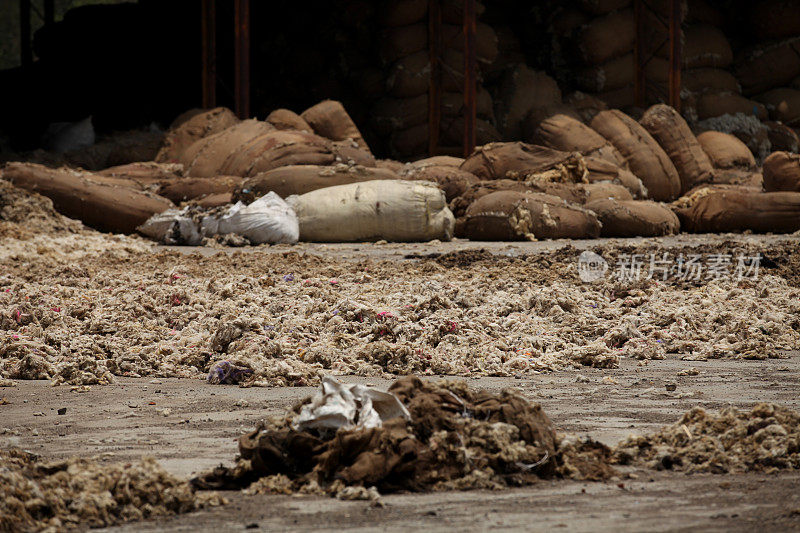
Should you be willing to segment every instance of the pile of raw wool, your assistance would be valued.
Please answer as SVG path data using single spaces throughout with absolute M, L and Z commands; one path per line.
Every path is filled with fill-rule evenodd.
M 205 257 L 167 252 L 137 253 L 120 244 L 80 265 L 57 257 L 30 257 L 23 263 L 0 260 L 4 273 L 0 279 L 0 377 L 15 379 L 51 379 L 76 385 L 108 382 L 114 375 L 203 376 L 216 361 L 227 360 L 252 369 L 250 385 L 306 385 L 318 383 L 322 373 L 376 376 L 423 374 L 506 376 L 531 372 L 564 370 L 583 366 L 616 367 L 621 357 L 643 360 L 675 356 L 689 359 L 782 357 L 782 351 L 800 348 L 797 318 L 800 307 L 800 291 L 783 278 L 763 272 L 757 284 L 743 284 L 731 278 L 682 287 L 649 279 L 635 283 L 607 279 L 590 285 L 579 282 L 574 257 L 493 258 L 455 269 L 436 262 L 346 261 L 293 253 L 250 253 Z
M 0 180 L 0 238 L 29 239 L 38 233 L 60 234 L 79 233 L 83 230 L 83 225 L 79 222 L 67 218 L 55 211 L 51 200 L 38 194 L 28 192 L 13 186 L 8 181 Z
M 633 436 L 618 445 L 614 453 L 615 461 L 622 464 L 640 464 L 659 469 L 673 469 L 689 472 L 734 473 L 753 471 L 771 472 L 780 469 L 800 469 L 800 413 L 776 404 L 760 403 L 747 412 L 728 407 L 716 415 L 710 414 L 698 407 L 688 412 L 676 423 L 646 437 Z
M 137 464 L 102 465 L 92 460 L 73 458 L 63 461 L 50 463 L 39 460 L 35 455 L 16 449 L 0 451 L 0 531 L 24 531 L 61 530 L 82 527 L 101 527 L 131 521 L 190 512 L 203 507 L 224 504 L 224 500 L 214 493 L 196 493 L 188 483 L 178 480 L 162 469 L 154 459 L 146 458 Z
M 532 484 L 542 479 L 565 477 L 600 480 L 615 474 L 609 465 L 611 450 L 594 442 L 574 443 L 567 448 L 568 457 L 563 457 L 552 423 L 538 404 L 532 404 L 517 392 L 507 389 L 497 394 L 470 390 L 464 382 L 452 381 L 424 382 L 414 375 L 397 380 L 389 389 L 405 406 L 410 416 L 389 418 L 376 427 L 368 424 L 331 430 L 324 421 L 312 427 L 295 423 L 310 399 L 305 400 L 286 415 L 263 423 L 259 428 L 242 436 L 239 442 L 240 455 L 235 466 L 231 468 L 221 466 L 193 480 L 195 486 L 207 489 L 247 489 L 249 493 L 270 492 L 326 493 L 346 497 L 341 492 L 347 487 L 375 487 L 379 492 L 496 489 Z M 324 409 L 326 419 L 336 419 L 335 402 Z

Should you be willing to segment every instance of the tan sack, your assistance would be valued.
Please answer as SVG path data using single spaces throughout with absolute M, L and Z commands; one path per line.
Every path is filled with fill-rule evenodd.
M 290 198 L 289 203 L 294 209 L 299 220 L 301 241 L 324 242 L 352 242 L 386 240 L 416 242 L 437 239 L 444 241 L 450 240 L 453 234 L 454 217 L 446 205 L 444 193 L 432 182 L 379 180 L 326 188 Z
M 650 201 L 621 201 L 614 199 L 600 199 L 586 204 L 586 208 L 596 213 L 602 224 L 601 237 L 654 237 L 679 233 L 680 225 L 678 218 L 669 208 L 662 204 Z
M 790 233 L 800 230 L 800 192 L 752 192 L 745 190 L 728 190 L 726 191 L 713 191 L 697 199 L 691 207 L 674 209 L 684 230 L 696 233 L 717 233 L 751 231 L 755 233 Z
M 266 118 L 265 121 L 271 123 L 277 130 L 293 130 L 313 132 L 313 128 L 299 115 L 292 111 L 287 109 L 280 108 L 272 111 Z
M 138 227 L 153 215 L 174 207 L 173 202 L 159 196 L 132 188 L 102 183 L 102 178 L 90 173 L 65 168 L 53 169 L 31 163 L 9 163 L 3 168 L 2 177 L 17 187 L 43 195 L 51 199 L 56 210 L 68 217 L 81 221 L 86 225 L 102 231 L 114 233 L 134 233 Z
M 480 241 L 503 241 L 572 238 L 577 239 L 596 238 L 600 233 L 600 224 L 595 214 L 579 206 L 566 203 L 560 198 L 542 193 L 499 191 L 482 197 L 470 205 L 458 226 L 458 236 Z
M 548 181 L 556 181 L 576 183 L 585 181 L 585 164 L 580 154 L 560 151 L 545 147 L 518 142 L 512 143 L 492 143 L 478 147 L 462 164 L 461 169 L 471 173 L 482 179 L 499 179 L 506 178 L 524 181 L 534 179 Z
M 180 121 L 176 120 L 177 125 L 170 128 L 165 137 L 162 146 L 157 155 L 155 161 L 165 163 L 171 163 L 182 162 L 182 153 L 198 140 L 220 132 L 236 124 L 239 120 L 230 109 L 220 107 L 196 113 L 187 119 Z
M 351 139 L 364 149 L 370 150 L 357 127 L 341 103 L 333 100 L 325 100 L 307 109 L 301 114 L 301 118 L 306 121 L 317 135 L 336 141 Z
M 787 191 L 800 192 L 800 155 L 793 153 L 779 151 L 773 153 L 764 160 L 763 167 L 763 171 L 764 189 L 769 192 L 774 191 Z
M 581 122 L 571 117 L 562 114 L 558 114 L 541 121 L 534 135 L 534 142 L 558 150 L 569 152 L 576 151 L 586 156 L 595 156 L 606 160 L 611 163 L 621 167 L 626 167 L 625 159 L 608 141 L 595 131 Z

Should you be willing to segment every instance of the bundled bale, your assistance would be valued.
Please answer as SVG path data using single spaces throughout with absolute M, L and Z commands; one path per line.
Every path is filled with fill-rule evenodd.
M 763 171 L 764 189 L 769 192 L 778 191 L 785 191 L 800 192 L 800 155 L 781 151 L 773 153 L 763 161 Z
M 408 163 L 408 165 L 414 168 L 421 169 L 430 166 L 445 166 L 458 168 L 465 162 L 464 158 L 449 156 L 431 156 L 433 157 L 424 158 Z
M 317 135 L 336 141 L 354 140 L 362 149 L 369 151 L 368 147 L 356 125 L 346 111 L 344 107 L 340 102 L 332 100 L 325 100 L 305 110 L 300 116 L 313 130 Z
M 607 182 L 595 182 L 597 183 L 579 184 L 575 184 L 574 187 L 584 195 L 580 203 L 584 204 L 588 204 L 597 200 L 610 199 L 621 201 L 631 201 L 634 199 L 630 191 L 625 186 Z
M 785 41 L 761 45 L 743 53 L 737 58 L 735 66 L 735 74 L 742 87 L 744 94 L 749 95 L 762 93 L 770 89 L 788 85 L 796 76 L 800 75 L 800 36 Z
M 569 152 L 576 151 L 586 156 L 594 156 L 606 160 L 610 163 L 622 167 L 626 165 L 624 158 L 608 141 L 595 131 L 578 120 L 562 114 L 557 114 L 540 122 L 539 127 L 535 130 L 533 141 L 543 145 L 557 150 Z
M 796 153 L 800 150 L 800 138 L 793 129 L 779 122 L 771 121 L 767 121 L 763 123 L 767 130 L 769 142 L 773 151 L 786 151 Z
M 669 157 L 648 132 L 634 120 L 618 110 L 602 111 L 592 120 L 591 127 L 605 138 L 624 156 L 632 173 L 640 179 L 646 188 L 650 198 L 660 201 L 667 201 L 678 197 L 681 189 L 681 180 L 675 167 Z
M 243 145 L 250 140 L 275 129 L 271 124 L 253 119 L 249 119 L 238 123 L 222 131 L 205 137 L 197 141 L 183 151 L 179 161 L 184 167 L 186 175 L 197 177 L 211 177 L 221 174 L 220 170 L 229 156 L 234 153 Z
M 340 164 L 331 166 L 309 165 L 300 165 L 284 166 L 260 173 L 243 181 L 233 192 L 233 200 L 249 203 L 270 192 L 274 192 L 284 199 L 292 195 L 299 195 L 327 187 L 377 180 L 387 180 L 400 179 L 396 173 L 390 170 L 379 168 L 372 168 Z
M 635 61 L 633 52 L 620 57 L 610 60 L 605 63 L 584 68 L 578 71 L 576 80 L 579 87 L 583 90 L 594 92 L 605 92 L 629 86 L 635 83 Z M 647 64 L 645 69 L 649 80 L 658 83 L 666 83 L 668 79 L 669 65 L 666 59 L 654 56 Z
M 161 148 L 155 158 L 156 162 L 171 163 L 183 161 L 183 153 L 193 144 L 199 140 L 220 132 L 238 123 L 238 119 L 230 109 L 219 107 L 206 111 L 191 111 L 189 115 L 185 114 L 175 121 L 166 135 Z
M 472 203 L 459 223 L 456 235 L 472 240 L 495 241 L 526 240 L 567 238 L 575 239 L 596 238 L 600 233 L 600 224 L 593 212 L 578 206 L 566 203 L 560 198 L 542 193 L 499 191 L 487 195 Z
M 159 163 L 150 161 L 127 164 L 108 168 L 97 172 L 98 175 L 113 178 L 122 178 L 136 183 L 143 189 L 179 180 L 184 177 L 184 169 L 182 165 L 175 163 Z
M 626 188 L 635 198 L 639 199 L 648 197 L 648 192 L 642 181 L 631 172 L 607 161 L 596 157 L 585 157 L 584 160 L 586 165 L 587 173 L 586 178 L 589 183 L 610 183 L 620 185 Z
M 711 183 L 715 185 L 734 185 L 751 187 L 759 191 L 763 189 L 763 178 L 762 173 L 754 169 L 732 168 L 730 169 L 719 169 L 715 171 L 714 177 Z
M 800 11 L 795 0 L 762 0 L 749 3 L 751 8 L 747 14 L 748 26 L 753 36 L 760 41 L 771 41 L 794 37 L 800 35 Z
M 453 166 L 439 165 L 428 165 L 421 167 L 412 167 L 403 173 L 402 177 L 407 180 L 430 181 L 438 184 L 440 189 L 445 193 L 446 201 L 449 202 L 465 193 L 468 188 L 476 184 L 480 181 L 477 177 L 470 173 Z
M 299 115 L 290 110 L 282 108 L 274 110 L 266 117 L 265 121 L 271 124 L 278 130 L 296 130 L 300 131 L 313 132 L 313 128 Z
M 482 179 L 499 179 L 506 178 L 524 181 L 528 180 L 539 181 L 556 181 L 574 183 L 585 181 L 586 168 L 583 159 L 579 154 L 560 151 L 540 146 L 518 142 L 514 143 L 492 143 L 477 148 L 462 164 L 461 169 L 471 173 Z
M 790 233 L 800 230 L 800 192 L 753 192 L 747 189 L 735 190 L 711 190 L 705 195 L 700 194 L 690 207 L 678 207 L 674 208 L 684 230 L 696 233 L 716 233 L 750 231 L 757 233 Z
M 385 240 L 390 241 L 427 241 L 435 239 L 450 240 L 453 233 L 454 217 L 446 205 L 444 193 L 433 184 L 413 181 L 384 181 L 380 180 L 326 188 L 290 198 L 290 204 L 296 212 L 300 227 L 300 240 L 320 242 L 351 242 Z
M 695 105 L 696 113 L 699 120 L 727 115 L 733 115 L 738 114 L 751 115 L 761 120 L 768 119 L 768 113 L 766 107 L 762 104 L 739 95 L 731 93 L 707 93 L 698 96 Z
M 243 178 L 236 176 L 217 176 L 209 178 L 185 178 L 164 183 L 157 188 L 157 194 L 172 201 L 177 204 L 187 201 L 212 195 L 223 194 L 231 195 L 243 182 Z
M 697 24 L 689 27 L 684 31 L 685 42 L 682 59 L 683 67 L 688 69 L 708 67 L 715 68 L 726 68 L 733 62 L 733 52 L 727 39 L 720 28 L 706 24 Z
M 496 115 L 498 127 L 504 139 L 512 140 L 521 138 L 522 132 L 522 124 L 525 118 L 534 108 L 549 105 L 561 104 L 561 93 L 557 83 L 545 73 L 533 70 L 521 63 L 513 69 L 508 71 L 501 83 L 496 104 L 497 111 Z
M 481 181 L 471 185 L 459 196 L 450 203 L 452 211 L 457 218 L 462 218 L 471 204 L 489 194 L 500 191 L 542 193 L 559 198 L 569 204 L 579 205 L 585 203 L 590 195 L 595 193 L 601 194 L 598 189 L 589 189 L 590 184 L 580 184 L 545 182 L 523 182 L 507 179 L 498 179 L 500 180 Z
M 713 166 L 718 169 L 731 169 L 736 168 L 751 169 L 756 166 L 755 158 L 752 153 L 744 143 L 733 135 L 727 133 L 714 131 L 708 131 L 702 133 L 697 136 L 697 140 L 703 150 L 707 155 Z
M 684 192 L 699 184 L 711 181 L 713 174 L 713 168 L 709 159 L 686 122 L 674 108 L 663 104 L 659 104 L 649 108 L 645 113 L 640 122 L 664 150 L 676 168 L 681 181 L 681 191 Z
M 352 162 L 366 166 L 374 166 L 374 158 L 367 152 L 353 145 L 353 141 L 344 141 L 340 144 L 310 133 L 288 130 L 274 130 L 243 142 L 215 169 L 214 174 L 230 175 L 248 177 L 280 167 L 294 165 L 327 165 Z
M 703 120 L 697 124 L 698 131 L 713 130 L 732 134 L 742 141 L 751 151 L 757 160 L 765 158 L 770 152 L 771 145 L 769 140 L 768 129 L 757 117 L 740 113 L 727 114 Z
M 757 97 L 757 100 L 765 105 L 771 119 L 778 121 L 790 126 L 795 126 L 800 124 L 800 90 L 785 87 L 770 90 Z
M 428 45 L 428 27 L 427 23 L 418 23 L 396 27 L 390 27 L 383 30 L 380 40 L 380 53 L 381 57 L 385 63 L 389 64 L 394 62 L 401 58 L 426 49 Z
M 611 59 L 624 55 L 633 49 L 636 35 L 636 31 L 633 11 L 629 9 L 623 9 L 595 19 L 583 27 L 578 38 L 578 44 L 579 54 L 586 64 L 595 65 L 601 64 Z
M 707 93 L 724 93 L 741 94 L 741 88 L 735 76 L 727 70 L 716 68 L 699 68 L 695 69 L 686 69 L 681 74 L 682 87 L 692 93 L 696 93 L 700 94 Z
M 608 198 L 596 200 L 586 204 L 586 208 L 596 213 L 602 225 L 601 237 L 651 237 L 668 235 L 678 233 L 680 229 L 680 223 L 677 217 L 667 206 L 651 201 L 622 201 Z
M 159 196 L 128 187 L 102 183 L 103 178 L 90 173 L 66 169 L 52 169 L 32 163 L 9 163 L 3 168 L 2 177 L 18 187 L 29 191 L 38 193 L 51 199 L 56 210 L 71 218 L 80 220 L 86 225 L 102 231 L 117 233 L 134 233 L 137 227 L 153 215 L 174 207 L 173 202 Z

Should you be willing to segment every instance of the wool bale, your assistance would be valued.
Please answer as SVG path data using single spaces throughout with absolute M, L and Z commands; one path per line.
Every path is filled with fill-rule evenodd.
M 771 154 L 764 160 L 763 169 L 764 189 L 769 192 L 780 191 L 787 191 L 800 192 L 800 155 L 782 151 L 778 151 Z
M 748 147 L 740 140 L 733 135 L 727 133 L 714 131 L 707 131 L 697 135 L 697 140 L 715 168 L 722 169 L 739 168 L 750 169 L 754 168 L 756 164 L 755 159 Z
M 602 225 L 601 232 L 601 237 L 651 237 L 668 235 L 678 233 L 680 229 L 680 223 L 676 215 L 665 205 L 650 201 L 642 201 L 632 200 L 624 201 L 610 198 L 595 200 L 586 204 L 586 208 L 596 213 Z

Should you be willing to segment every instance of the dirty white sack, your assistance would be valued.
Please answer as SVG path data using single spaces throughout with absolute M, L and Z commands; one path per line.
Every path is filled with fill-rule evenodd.
M 315 429 L 320 430 L 336 430 L 340 429 L 381 427 L 383 422 L 400 416 L 410 421 L 410 413 L 394 394 L 357 384 L 353 385 L 343 384 L 329 376 L 322 378 L 322 390 L 313 397 L 310 403 L 303 406 L 299 415 L 293 420 L 293 427 L 297 430 Z
M 153 216 L 137 229 L 143 234 L 156 240 L 169 244 L 200 245 L 204 237 L 227 234 L 236 234 L 246 238 L 252 244 L 275 243 L 297 243 L 299 235 L 299 227 L 297 218 L 292 208 L 274 192 L 270 192 L 248 205 L 238 202 L 230 207 L 222 216 L 192 216 L 189 206 L 181 210 L 171 209 Z

